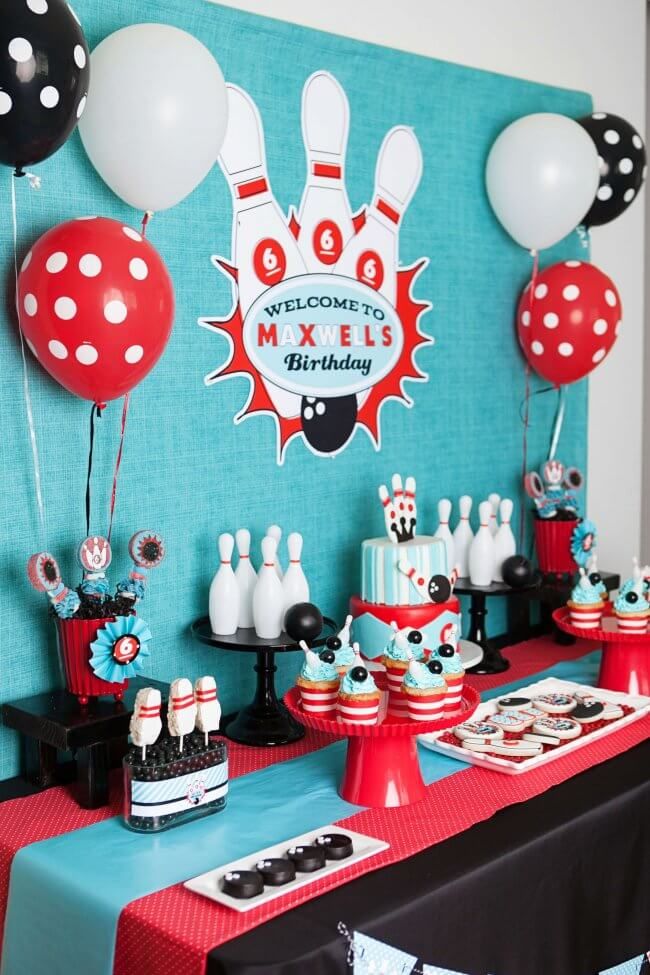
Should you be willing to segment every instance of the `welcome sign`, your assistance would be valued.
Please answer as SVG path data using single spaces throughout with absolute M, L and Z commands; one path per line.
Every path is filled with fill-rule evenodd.
M 360 426 L 380 449 L 379 413 L 383 402 L 392 397 L 411 405 L 402 382 L 428 379 L 415 365 L 415 351 L 432 340 L 419 330 L 419 318 L 431 305 L 411 297 L 411 286 L 428 261 L 426 257 L 407 269 L 399 265 L 399 228 L 405 212 L 417 190 L 422 172 L 422 153 L 413 129 L 397 125 L 386 134 L 377 159 L 373 200 L 353 216 L 343 178 L 349 125 L 349 109 L 346 94 L 334 75 L 320 70 L 307 79 L 302 96 L 302 129 L 307 159 L 307 178 L 300 206 L 286 218 L 269 186 L 261 116 L 247 91 L 229 84 L 229 126 L 219 162 L 229 184 L 233 202 L 232 259 L 213 257 L 213 264 L 233 280 L 233 308 L 228 316 L 200 318 L 200 324 L 228 337 L 230 356 L 205 378 L 208 386 L 234 375 L 246 375 L 251 381 L 251 396 L 236 421 L 264 413 L 276 419 L 278 462 L 282 462 L 289 440 L 300 436 L 314 454 L 332 456 L 344 450 Z

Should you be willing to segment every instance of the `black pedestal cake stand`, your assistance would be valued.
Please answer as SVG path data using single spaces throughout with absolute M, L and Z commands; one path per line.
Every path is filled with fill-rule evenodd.
M 485 618 L 487 614 L 486 602 L 488 597 L 507 596 L 516 596 L 537 589 L 539 585 L 538 580 L 528 586 L 515 589 L 503 582 L 494 582 L 487 586 L 476 586 L 471 583 L 470 578 L 458 578 L 454 591 L 455 595 L 466 595 L 470 597 L 470 630 L 466 639 L 479 645 L 483 651 L 483 660 L 467 670 L 469 674 L 488 675 L 505 672 L 511 664 L 490 641 L 485 628 Z
M 226 718 L 224 732 L 231 741 L 252 746 L 271 746 L 287 744 L 298 740 L 304 736 L 306 730 L 289 713 L 284 705 L 277 697 L 274 676 L 276 671 L 275 654 L 279 652 L 294 652 L 300 650 L 296 642 L 284 632 L 275 640 L 260 639 L 253 628 L 241 628 L 231 635 L 219 635 L 212 633 L 209 617 L 204 617 L 192 623 L 191 632 L 196 640 L 219 649 L 239 652 L 256 653 L 257 661 L 254 669 L 257 675 L 256 690 L 252 701 L 236 714 Z M 334 620 L 324 617 L 324 631 L 319 638 L 310 642 L 310 646 L 318 647 L 323 645 L 327 637 L 338 630 Z

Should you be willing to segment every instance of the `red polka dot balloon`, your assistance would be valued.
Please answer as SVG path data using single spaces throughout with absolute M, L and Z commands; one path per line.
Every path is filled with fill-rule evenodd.
M 547 267 L 536 277 L 533 293 L 529 282 L 520 299 L 517 314 L 518 337 L 526 358 L 537 373 L 557 386 L 574 382 L 584 377 L 603 361 L 613 346 L 619 331 L 622 309 L 619 294 L 611 279 L 592 264 L 575 260 L 569 260 Z
M 19 277 L 17 301 L 21 325 L 27 344 L 42 366 L 64 387 L 78 396 L 100 404 L 124 395 L 144 378 L 160 358 L 171 332 L 174 312 L 174 297 L 172 283 L 163 261 L 151 244 L 132 228 L 112 219 L 94 217 L 81 218 L 59 225 L 43 235 L 24 259 Z

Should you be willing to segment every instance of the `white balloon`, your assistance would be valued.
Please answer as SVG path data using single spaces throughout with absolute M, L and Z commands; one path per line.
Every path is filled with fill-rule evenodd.
M 218 64 L 205 46 L 190 34 L 171 26 L 160 24 L 137 24 L 112 33 L 96 47 L 91 56 L 91 83 L 87 105 L 79 126 L 84 147 L 96 170 L 119 197 L 139 210 L 160 211 L 177 204 L 203 180 L 217 159 L 226 131 L 228 106 L 225 82 Z
M 584 217 L 592 204 L 599 184 L 599 168 L 596 147 L 588 133 L 575 121 L 565 116 L 551 113 L 539 113 L 522 117 L 504 129 L 493 144 L 488 157 L 486 171 L 486 189 L 494 212 L 508 233 L 524 248 L 538 250 L 551 246 L 572 231 Z

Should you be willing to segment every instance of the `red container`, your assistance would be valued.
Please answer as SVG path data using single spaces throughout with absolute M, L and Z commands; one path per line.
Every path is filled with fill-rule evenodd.
M 577 520 L 552 520 L 536 518 L 534 524 L 536 549 L 539 566 L 542 572 L 553 574 L 576 573 L 577 565 L 571 553 L 571 538 L 578 522 Z
M 56 619 L 59 654 L 67 689 L 78 698 L 80 704 L 86 705 L 90 697 L 112 694 L 116 700 L 121 700 L 128 685 L 128 679 L 121 683 L 111 683 L 96 677 L 89 663 L 92 653 L 90 645 L 96 638 L 97 633 L 106 623 L 115 621 L 115 616 L 102 619 L 87 620 L 81 619 Z

